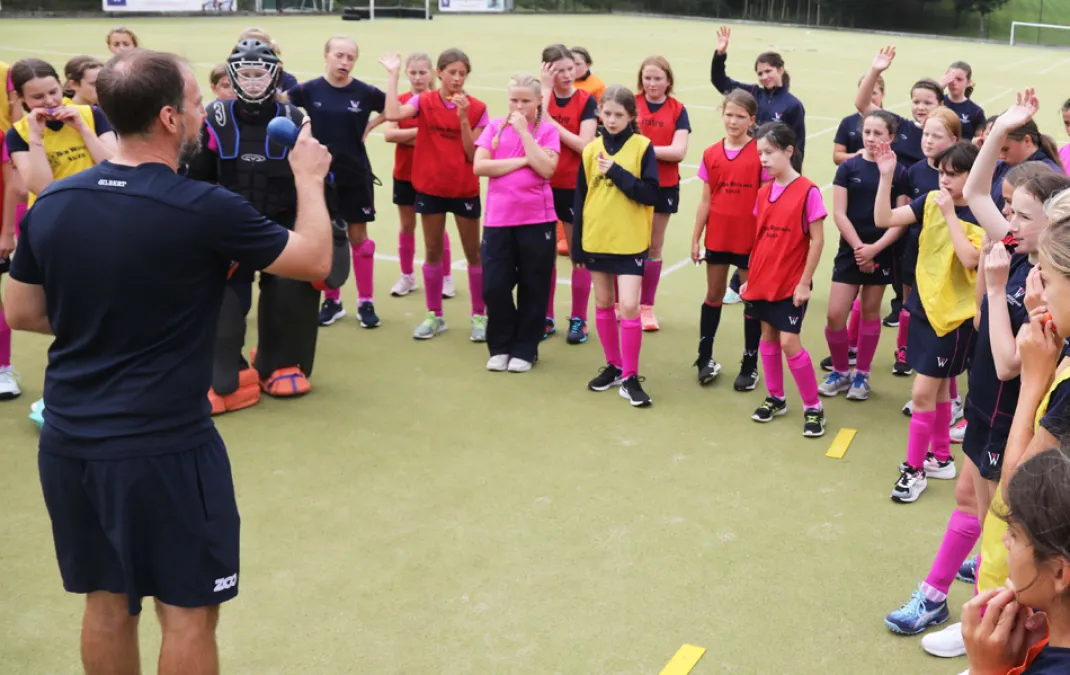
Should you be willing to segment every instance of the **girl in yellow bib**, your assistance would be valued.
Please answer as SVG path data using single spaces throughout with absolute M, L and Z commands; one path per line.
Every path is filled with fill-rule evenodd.
M 901 467 L 900 477 L 890 496 L 898 503 L 914 503 L 926 487 L 926 458 L 930 450 L 935 457 L 949 457 L 951 413 L 950 380 L 963 372 L 972 350 L 976 332 L 973 321 L 976 312 L 975 281 L 984 231 L 979 227 L 963 196 L 963 187 L 979 150 L 967 142 L 959 142 L 932 159 L 939 173 L 939 189 L 917 197 L 909 205 L 892 209 L 890 203 L 892 176 L 896 168 L 896 157 L 886 142 L 875 155 L 881 176 L 874 209 L 874 217 L 877 227 L 905 227 L 918 222 L 922 223 L 916 272 L 916 290 L 906 301 L 911 317 L 908 338 L 908 352 L 917 375 L 912 388 L 913 414 L 911 418 L 906 462 Z
M 28 205 L 32 206 L 37 196 L 54 181 L 73 175 L 112 157 L 116 148 L 116 139 L 108 121 L 99 109 L 86 105 L 78 105 L 64 98 L 60 77 L 51 65 L 41 59 L 22 59 L 11 67 L 12 84 L 27 114 L 10 128 L 5 135 L 6 150 L 14 167 L 29 192 Z M 43 401 L 38 401 L 32 405 L 31 419 L 40 424 Z
M 6 146 L 12 162 L 23 179 L 29 192 L 29 205 L 52 182 L 75 174 L 112 157 L 116 147 L 115 136 L 104 114 L 94 107 L 74 104 L 64 98 L 60 78 L 52 66 L 41 59 L 23 59 L 13 65 L 11 71 L 13 84 L 27 114 L 6 133 Z
M 594 391 L 604 391 L 620 384 L 620 395 L 636 407 L 648 407 L 652 401 L 639 384 L 638 365 L 642 336 L 640 301 L 644 267 L 651 242 L 653 209 L 658 200 L 659 184 L 656 156 L 650 140 L 637 132 L 637 108 L 635 96 L 625 86 L 613 85 L 603 93 L 600 113 L 606 131 L 585 147 L 579 169 L 574 209 L 572 256 L 575 264 L 591 271 L 596 303 L 596 328 L 608 363 L 587 386 Z M 614 314 L 614 284 L 616 280 L 621 315 L 619 327 Z

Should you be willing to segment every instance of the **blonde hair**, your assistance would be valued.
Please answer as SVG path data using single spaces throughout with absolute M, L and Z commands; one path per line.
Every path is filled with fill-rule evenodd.
M 1042 231 L 1039 241 L 1038 250 L 1044 269 L 1058 274 L 1063 277 L 1070 278 L 1070 188 L 1053 196 L 1044 206 L 1045 214 L 1049 220 L 1049 226 Z
M 338 34 L 330 37 L 326 42 L 324 48 L 324 54 L 328 54 L 330 52 L 332 44 L 335 42 L 344 42 L 353 46 L 356 53 L 357 58 L 359 58 L 359 46 L 355 40 L 345 35 Z
M 139 41 L 135 33 L 130 29 L 120 25 L 109 31 L 106 37 L 106 45 L 110 46 L 112 35 L 121 34 L 128 36 L 135 48 L 139 48 Z
M 415 62 L 423 61 L 427 63 L 430 77 L 429 89 L 432 89 L 437 77 L 437 73 L 434 67 L 434 63 L 429 53 L 425 52 L 411 52 L 406 56 L 405 63 L 405 70 L 407 71 L 410 65 Z
M 513 75 L 509 82 L 507 89 L 510 90 L 514 88 L 525 88 L 534 94 L 539 102 L 536 116 L 533 127 L 533 134 L 537 132 L 543 116 L 542 94 L 541 81 L 532 75 L 524 74 Z M 508 118 L 506 116 L 492 142 L 492 149 L 497 151 L 500 137 L 506 127 Z

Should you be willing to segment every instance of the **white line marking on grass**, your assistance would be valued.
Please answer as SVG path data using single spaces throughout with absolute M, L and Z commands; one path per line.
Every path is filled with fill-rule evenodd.
M 1070 58 L 1066 58 L 1058 61 L 1044 70 L 1039 71 L 1040 74 L 1045 74 L 1057 68 L 1062 66 L 1068 62 L 1070 62 Z
M 1006 72 L 1018 66 L 1048 57 L 1050 54 L 1045 54 L 1037 56 L 1024 59 L 1004 65 L 997 70 L 1000 72 Z

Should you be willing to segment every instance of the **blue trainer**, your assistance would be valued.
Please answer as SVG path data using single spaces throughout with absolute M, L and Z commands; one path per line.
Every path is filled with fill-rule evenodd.
M 976 576 L 979 558 L 975 556 L 971 556 L 961 566 L 956 576 L 957 580 L 973 585 L 976 584 Z
M 922 632 L 928 627 L 938 625 L 948 621 L 950 616 L 946 601 L 936 602 L 929 600 L 919 589 L 913 593 L 910 601 L 887 616 L 885 622 L 888 629 L 895 633 L 903 635 L 915 635 Z

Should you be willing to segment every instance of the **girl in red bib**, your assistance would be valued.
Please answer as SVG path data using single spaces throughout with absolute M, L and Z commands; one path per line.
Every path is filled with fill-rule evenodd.
M 549 46 L 543 50 L 541 77 L 543 110 L 547 111 L 547 121 L 558 129 L 561 144 L 559 160 L 551 182 L 557 219 L 562 223 L 567 242 L 571 242 L 575 193 L 582 150 L 594 139 L 597 129 L 597 102 L 594 96 L 574 86 L 575 63 L 573 53 L 561 44 Z M 569 318 L 568 344 L 581 344 L 588 340 L 587 318 L 592 283 L 590 271 L 584 267 L 573 265 L 571 274 L 572 306 Z M 557 283 L 556 265 L 553 271 L 545 325 L 544 338 L 556 332 L 554 306 L 554 294 Z
M 673 72 L 667 60 L 658 55 L 644 60 L 639 69 L 638 86 L 641 93 L 636 96 L 639 129 L 641 133 L 652 141 L 658 163 L 659 183 L 659 198 L 654 210 L 651 243 L 644 269 L 641 299 L 641 320 L 644 331 L 657 331 L 659 326 L 653 311 L 656 293 L 662 270 L 662 249 L 669 217 L 677 212 L 679 204 L 679 165 L 686 155 L 689 135 L 691 131 L 687 112 L 683 104 L 671 96 L 674 82 Z
M 755 204 L 763 173 L 756 142 L 750 135 L 758 109 L 755 98 L 743 89 L 735 89 L 724 98 L 722 117 L 726 132 L 725 139 L 705 149 L 697 177 L 705 183 L 698 210 L 692 245 L 692 259 L 697 265 L 704 260 L 707 264 L 707 293 L 701 309 L 700 332 L 697 366 L 699 384 L 706 385 L 713 381 L 721 370 L 720 364 L 713 360 L 713 344 L 719 326 L 729 267 L 736 265 L 745 281 L 756 232 Z M 761 326 L 757 319 L 745 315 L 745 349 L 740 372 L 733 387 L 738 391 L 754 390 L 758 381 L 757 363 Z
M 759 190 L 756 208 L 757 228 L 755 244 L 751 253 L 748 282 L 740 288 L 748 314 L 762 321 L 760 352 L 765 372 L 768 397 L 752 416 L 754 421 L 766 423 L 787 412 L 783 380 L 782 351 L 794 378 L 804 404 L 804 437 L 824 436 L 826 422 L 818 391 L 816 377 L 810 355 L 801 345 L 800 330 L 811 293 L 813 275 L 819 262 L 824 241 L 823 226 L 827 214 L 818 187 L 797 172 L 802 159 L 795 152 L 795 134 L 786 124 L 766 123 L 756 133 L 761 164 L 773 179 Z
M 470 339 L 474 342 L 486 342 L 486 320 L 482 294 L 482 272 L 480 256 L 480 183 L 473 170 L 476 141 L 489 120 L 485 103 L 464 93 L 464 83 L 471 70 L 470 60 L 460 49 L 450 48 L 439 55 L 436 71 L 442 84 L 440 90 L 424 92 L 403 104 L 398 100 L 397 83 L 402 61 L 398 53 L 389 53 L 379 60 L 389 73 L 385 115 L 389 121 L 397 122 L 415 117 L 417 121 L 412 176 L 413 186 L 416 192 L 415 211 L 421 215 L 426 255 L 423 271 L 428 317 L 414 330 L 413 338 L 429 339 L 448 329 L 442 314 L 443 275 L 441 265 L 443 254 L 446 213 L 453 213 L 468 265 L 468 277 L 472 306 Z
M 395 123 L 388 123 L 383 133 L 387 142 L 396 144 L 393 178 L 393 203 L 398 207 L 400 227 L 398 246 L 401 272 L 401 277 L 391 290 L 391 296 L 402 297 L 418 289 L 414 273 L 416 214 L 414 209 L 416 194 L 412 184 L 412 171 L 418 122 L 414 117 Z M 432 88 L 436 79 L 430 55 L 423 52 L 414 52 L 406 56 L 405 71 L 410 83 L 410 91 L 399 95 L 399 102 L 404 103 Z M 443 288 L 443 298 L 454 298 L 454 288 L 451 273 L 451 258 L 448 234 L 444 234 L 444 243 L 442 260 Z

